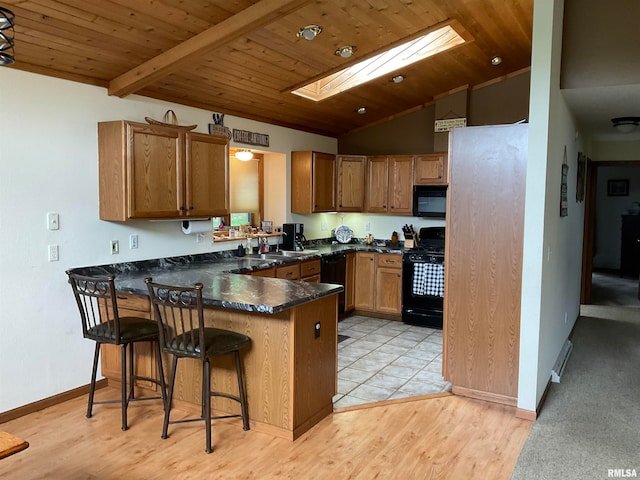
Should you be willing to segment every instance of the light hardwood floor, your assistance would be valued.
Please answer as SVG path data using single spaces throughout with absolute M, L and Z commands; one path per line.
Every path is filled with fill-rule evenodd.
M 161 440 L 162 410 L 160 403 L 146 402 L 129 404 L 129 431 L 120 431 L 120 411 L 118 404 L 96 405 L 92 419 L 85 418 L 86 395 L 0 425 L 0 430 L 10 432 L 31 443 L 28 449 L 0 461 L 1 479 L 144 479 L 162 478 L 181 479 L 359 479 L 509 479 L 532 422 L 516 418 L 514 408 L 446 394 L 429 398 L 402 400 L 334 413 L 294 442 L 253 431 L 243 431 L 239 421 L 216 421 L 213 431 L 213 454 L 204 454 L 204 427 L 201 422 L 170 425 L 168 440 Z M 105 388 L 97 392 L 97 398 L 117 398 L 119 393 L 115 388 Z M 187 412 L 174 409 L 171 417 L 187 416 Z

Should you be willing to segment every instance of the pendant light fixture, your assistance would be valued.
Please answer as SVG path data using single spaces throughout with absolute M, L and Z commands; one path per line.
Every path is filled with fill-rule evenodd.
M 14 30 L 15 16 L 13 12 L 3 7 L 0 7 L 0 65 L 9 65 L 13 64 L 15 60 L 14 47 L 14 37 L 15 33 Z

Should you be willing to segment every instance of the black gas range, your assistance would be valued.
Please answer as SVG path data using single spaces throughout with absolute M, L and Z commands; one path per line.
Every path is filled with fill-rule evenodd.
M 443 328 L 444 271 L 444 253 L 445 227 L 426 227 L 420 229 L 418 240 L 415 247 L 404 252 L 403 256 L 402 319 L 404 323 L 434 328 Z

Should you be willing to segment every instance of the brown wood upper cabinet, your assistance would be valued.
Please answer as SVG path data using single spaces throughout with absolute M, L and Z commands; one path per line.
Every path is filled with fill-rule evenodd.
M 337 210 L 348 212 L 362 212 L 364 208 L 365 178 L 365 174 L 367 157 L 362 155 L 350 155 L 346 156 L 337 156 Z
M 309 151 L 292 151 L 291 166 L 291 213 L 306 214 L 322 212 L 336 211 L 336 196 L 335 192 L 336 178 L 336 155 Z
M 414 155 L 414 179 L 413 181 L 415 185 L 444 184 L 447 184 L 447 153 L 434 153 L 436 154 Z
M 225 215 L 229 213 L 229 195 L 228 142 L 226 138 L 186 131 L 178 128 L 150 125 L 126 121 L 113 121 L 98 123 L 100 208 L 100 219 L 122 222 L 131 219 L 182 218 Z
M 367 158 L 367 169 L 365 201 L 365 212 L 379 212 L 401 214 L 412 214 L 413 168 L 413 155 L 397 155 L 395 156 L 371 156 Z

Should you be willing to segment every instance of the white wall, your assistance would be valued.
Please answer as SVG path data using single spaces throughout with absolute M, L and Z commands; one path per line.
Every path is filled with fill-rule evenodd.
M 197 131 L 206 132 L 211 121 L 211 112 L 134 96 L 123 99 L 108 96 L 105 89 L 0 67 L 0 88 L 3 104 L 0 119 L 0 348 L 0 413 L 86 384 L 90 378 L 93 343 L 82 338 L 79 316 L 64 271 L 71 267 L 111 263 L 222 250 L 235 248 L 235 242 L 214 245 L 208 241 L 197 244 L 194 236 L 183 235 L 178 222 L 157 222 L 139 221 L 120 223 L 100 221 L 98 217 L 97 122 L 122 119 L 144 122 L 145 116 L 160 120 L 167 109 L 174 109 L 181 124 L 198 124 Z M 312 149 L 334 153 L 338 149 L 335 139 L 233 117 L 225 116 L 225 126 L 269 134 L 271 146 L 263 151 L 286 154 L 288 160 L 291 150 Z M 48 232 L 45 219 L 47 211 L 60 214 L 60 230 Z M 60 261 L 49 263 L 46 257 L 48 244 L 59 244 Z M 128 250 L 128 237 L 132 232 L 139 235 L 139 249 Z M 120 255 L 110 256 L 109 244 L 114 238 L 120 241 Z M 274 175 L 282 180 L 282 162 Z M 289 198 L 281 183 L 279 188 L 282 196 Z
M 582 227 L 584 219 L 584 204 L 575 201 L 576 187 L 577 153 L 583 149 L 574 121 L 560 92 L 559 83 L 562 31 L 563 0 L 553 2 L 536 0 L 534 4 L 534 17 L 530 111 L 530 127 L 525 216 L 525 231 L 522 292 L 518 408 L 535 411 L 551 375 L 551 369 L 579 313 L 579 301 L 582 247 Z M 568 217 L 559 217 L 561 168 L 565 147 L 569 166 L 568 185 Z

